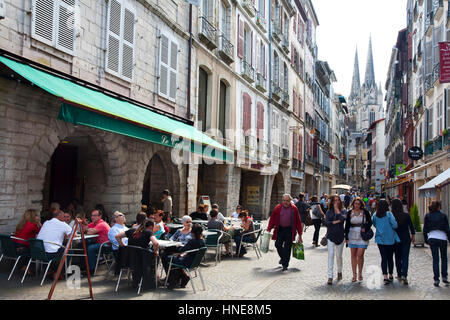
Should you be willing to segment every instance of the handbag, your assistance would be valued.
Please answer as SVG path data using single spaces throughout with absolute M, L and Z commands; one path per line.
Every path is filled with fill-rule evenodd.
M 309 226 L 313 225 L 312 219 L 309 212 L 306 212 L 305 218 L 305 222 L 303 223 L 307 226 Z
M 327 246 L 327 239 L 325 235 L 321 240 L 320 243 L 322 246 Z
M 292 256 L 297 259 L 299 260 L 303 260 L 305 259 L 304 254 L 304 247 L 302 243 L 293 243 L 292 246 Z
M 362 240 L 367 241 L 368 241 L 373 238 L 374 234 L 373 230 L 370 228 L 368 228 L 368 229 L 364 227 L 365 223 L 364 222 L 365 216 L 365 212 L 363 212 L 363 219 L 362 226 L 363 226 L 365 231 L 363 232 L 361 229 L 361 236 Z

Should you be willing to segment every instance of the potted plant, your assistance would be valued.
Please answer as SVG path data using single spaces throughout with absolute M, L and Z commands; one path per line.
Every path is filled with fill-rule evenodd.
M 425 140 L 424 146 L 427 147 L 430 143 L 430 142 L 428 139 L 426 142 Z
M 421 245 L 423 248 L 425 243 L 421 225 L 420 220 L 417 204 L 415 202 L 414 204 L 410 210 L 410 214 L 413 225 L 415 229 L 415 240 L 414 247 Z

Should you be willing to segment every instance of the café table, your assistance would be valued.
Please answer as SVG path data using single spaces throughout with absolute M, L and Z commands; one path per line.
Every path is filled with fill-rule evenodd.
M 198 223 L 196 224 L 206 224 L 209 222 L 206 220 L 192 220 L 192 223 L 194 224 Z
M 175 230 L 179 229 L 183 227 L 183 224 L 171 223 L 167 223 L 166 225 L 169 229 L 174 230 Z

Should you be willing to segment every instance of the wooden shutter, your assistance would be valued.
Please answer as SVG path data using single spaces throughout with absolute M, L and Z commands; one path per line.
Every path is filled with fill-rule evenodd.
M 250 56 L 250 60 L 249 62 L 252 67 L 254 66 L 254 55 L 255 57 L 254 51 L 255 47 L 254 42 L 253 29 L 251 32 L 250 44 L 251 44 Z
M 165 35 L 161 35 L 160 42 L 160 59 L 159 63 L 160 67 L 159 73 L 160 77 L 159 86 L 159 92 L 161 96 L 168 97 L 169 95 L 168 83 L 169 81 L 169 69 L 170 71 L 169 62 L 169 39 Z
M 120 71 L 121 51 L 121 31 L 122 5 L 119 1 L 115 0 L 110 0 L 109 11 L 107 44 L 107 48 L 106 67 L 107 71 L 118 76 Z
M 296 114 L 297 114 L 297 94 L 294 88 L 293 91 L 293 113 Z
M 295 159 L 297 159 L 298 152 L 297 147 L 298 149 L 298 137 L 297 133 L 294 132 L 293 135 L 293 149 L 292 147 L 293 152 L 292 157 Z
M 33 6 L 32 10 L 33 14 L 32 19 L 32 37 L 40 41 L 49 45 L 53 45 L 54 39 L 54 18 L 56 14 L 56 0 L 33 0 Z
M 301 119 L 302 117 L 302 107 L 303 103 L 301 95 L 299 93 L 298 100 L 298 115 Z
M 133 76 L 134 56 L 135 18 L 135 13 L 130 10 L 127 7 L 124 11 L 123 27 L 122 56 L 122 62 L 121 75 L 128 80 L 132 80 Z
M 263 139 L 264 121 L 264 107 L 262 103 L 260 102 L 258 102 L 257 107 L 257 138 L 262 139 Z
M 296 34 L 297 29 L 296 25 L 297 27 L 297 17 L 295 14 L 293 17 L 293 30 L 294 34 Z
M 298 159 L 302 164 L 303 162 L 303 136 L 301 135 L 299 135 L 298 144 L 299 145 L 298 150 Z
M 61 0 L 57 2 L 56 13 L 57 20 L 54 22 L 53 26 L 56 27 L 56 43 L 55 47 L 60 50 L 64 52 L 69 54 L 74 55 L 75 51 L 76 27 L 75 14 L 75 10 L 77 2 L 76 0 Z
M 244 132 L 251 129 L 251 97 L 246 93 L 244 93 L 243 96 L 243 128 Z
M 291 64 L 293 67 L 294 63 L 294 49 L 295 51 L 294 46 L 294 45 L 295 44 L 291 43 Z
M 240 59 L 243 59 L 244 55 L 243 51 L 244 49 L 244 23 L 240 17 L 239 13 L 238 15 L 238 37 L 237 35 L 238 41 L 237 50 L 237 54 Z
M 178 44 L 172 41 L 171 40 L 170 47 L 170 57 L 169 86 L 169 97 L 170 99 L 175 101 L 176 99 L 177 83 L 177 78 L 178 70 L 177 66 L 178 62 Z
M 260 2 L 260 8 L 261 8 L 260 12 L 262 17 L 265 18 L 265 0 L 259 0 Z

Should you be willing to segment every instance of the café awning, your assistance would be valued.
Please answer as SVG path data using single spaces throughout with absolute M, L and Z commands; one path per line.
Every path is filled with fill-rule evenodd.
M 439 189 L 450 182 L 450 168 L 445 171 L 428 182 L 419 188 L 419 197 L 423 197 L 427 198 L 432 197 L 436 197 L 438 189 Z
M 0 62 L 24 78 L 61 100 L 61 107 L 58 119 L 78 125 L 83 125 L 151 142 L 170 147 L 176 147 L 180 142 L 180 136 L 183 140 L 185 148 L 191 151 L 217 160 L 229 162 L 233 161 L 234 152 L 190 125 L 130 102 L 111 96 L 99 91 L 38 69 L 0 55 Z

